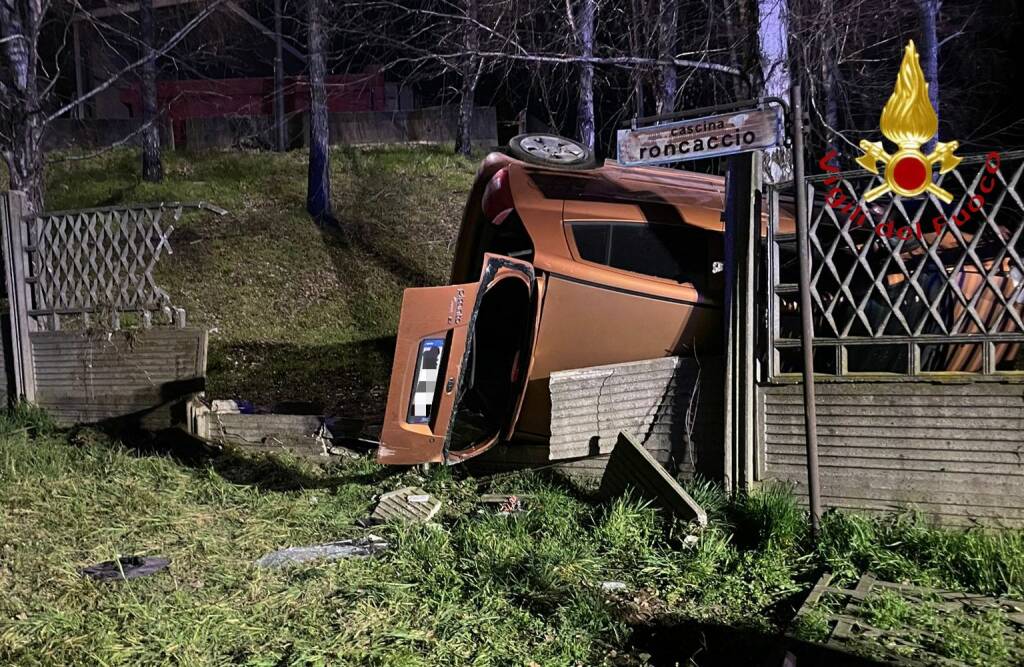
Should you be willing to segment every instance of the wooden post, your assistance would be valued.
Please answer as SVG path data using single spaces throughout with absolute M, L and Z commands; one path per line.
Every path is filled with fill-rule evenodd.
M 15 398 L 31 402 L 35 400 L 34 370 L 32 361 L 28 310 L 31 306 L 30 288 L 26 280 L 28 269 L 24 235 L 25 228 L 24 215 L 26 208 L 25 194 L 16 190 L 0 195 L 0 223 L 2 227 L 5 276 L 10 311 L 12 352 Z

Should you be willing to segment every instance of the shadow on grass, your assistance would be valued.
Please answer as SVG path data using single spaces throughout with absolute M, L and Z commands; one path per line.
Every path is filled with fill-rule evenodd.
M 702 667 L 731 667 L 735 665 L 746 665 L 752 667 L 776 667 L 783 665 L 787 652 L 794 654 L 798 667 L 873 667 L 888 664 L 826 646 L 747 628 L 692 621 L 668 625 L 648 625 L 635 627 L 630 643 L 631 651 L 651 654 L 650 664 L 655 666 L 698 665 Z
M 377 467 L 372 470 L 347 470 L 342 467 L 334 467 L 322 474 L 315 473 L 313 467 L 296 460 L 280 457 L 274 454 L 248 455 L 228 450 L 209 461 L 209 466 L 220 476 L 234 484 L 252 486 L 264 492 L 285 492 L 312 489 L 328 489 L 347 484 L 375 486 L 392 476 L 399 474 L 403 471 L 397 468 Z
M 328 250 L 341 284 L 349 284 L 349 279 L 344 275 L 351 271 L 351 257 L 348 253 L 349 248 L 356 248 L 370 257 L 383 269 L 389 272 L 405 287 L 423 287 L 437 284 L 437 279 L 419 267 L 413 266 L 409 258 L 403 256 L 394 246 L 381 243 L 374 235 L 371 229 L 359 221 L 341 220 L 332 225 L 318 225 L 325 244 Z
M 367 460 L 335 459 L 325 467 L 282 453 L 248 453 L 229 448 L 220 448 L 177 427 L 151 432 L 135 428 L 129 420 L 109 420 L 99 424 L 75 427 L 68 432 L 69 441 L 79 446 L 115 446 L 119 443 L 125 446 L 131 455 L 141 458 L 156 456 L 169 458 L 198 475 L 205 475 L 212 471 L 230 483 L 254 487 L 264 492 L 288 492 L 309 489 L 328 489 L 347 484 L 355 484 L 375 486 L 390 477 L 402 473 L 404 468 L 378 466 Z
M 395 341 L 392 335 L 358 342 L 322 345 L 254 342 L 227 344 L 211 341 L 208 365 L 208 396 L 246 400 L 279 412 L 281 404 L 303 404 L 306 411 L 333 416 L 379 418 L 383 415 Z

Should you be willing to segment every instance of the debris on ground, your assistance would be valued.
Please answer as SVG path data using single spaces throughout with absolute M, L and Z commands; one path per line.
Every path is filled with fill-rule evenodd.
M 213 412 L 223 414 L 255 414 L 257 410 L 254 404 L 250 401 L 242 400 L 216 399 L 211 401 L 209 409 Z
M 819 642 L 831 648 L 865 653 L 884 660 L 918 664 L 938 664 L 961 665 L 964 657 L 971 656 L 971 664 L 1024 664 L 1024 645 L 1019 639 L 1024 623 L 1024 600 L 941 589 L 880 580 L 870 573 L 863 574 L 852 589 L 834 585 L 832 573 L 826 572 L 820 578 L 797 613 L 789 636 Z
M 254 563 L 259 567 L 274 568 L 320 560 L 330 561 L 345 558 L 361 558 L 371 556 L 387 548 L 390 543 L 375 535 L 371 535 L 364 538 L 351 539 L 315 545 L 286 548 L 269 553 L 263 556 Z
M 525 501 L 530 497 L 521 495 L 509 494 L 483 494 L 476 500 L 479 504 L 495 506 L 496 514 L 509 515 L 520 513 L 525 510 Z M 477 513 L 485 513 L 485 509 L 478 509 Z
M 441 501 L 420 488 L 410 486 L 386 493 L 381 496 L 376 507 L 370 515 L 370 521 L 377 523 L 381 523 L 395 520 L 420 523 L 429 521 L 441 509 Z
M 170 563 L 169 559 L 160 557 L 123 556 L 115 560 L 102 562 L 82 569 L 81 574 L 102 581 L 134 579 L 151 575 L 168 567 Z
M 665 512 L 685 521 L 694 521 L 701 526 L 707 525 L 707 515 L 703 508 L 690 497 L 686 492 L 651 455 L 648 451 L 629 434 L 620 432 L 615 446 L 611 453 L 602 479 L 599 494 L 606 498 L 618 496 L 631 489 L 642 498 L 650 501 Z
M 228 400 L 214 400 L 209 408 L 200 402 L 193 403 L 193 418 L 196 435 L 220 446 L 230 445 L 243 451 L 262 452 L 286 451 L 296 456 L 321 461 L 333 456 L 348 458 L 360 458 L 379 445 L 378 441 L 362 431 L 367 426 L 363 420 L 298 412 L 294 413 L 270 412 L 248 401 Z
M 511 495 L 500 505 L 498 510 L 499 514 L 508 514 L 522 512 L 523 510 L 523 505 L 520 499 L 516 495 Z
M 601 590 L 605 592 L 610 592 L 626 590 L 628 585 L 624 582 L 618 581 L 605 581 L 600 584 Z

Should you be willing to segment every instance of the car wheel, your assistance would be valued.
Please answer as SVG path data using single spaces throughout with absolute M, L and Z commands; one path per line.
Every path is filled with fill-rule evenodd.
M 571 169 L 590 169 L 596 167 L 596 160 L 592 150 L 576 141 L 563 137 L 547 134 L 523 134 L 513 137 L 509 142 L 509 151 L 515 157 L 528 162 L 551 167 Z

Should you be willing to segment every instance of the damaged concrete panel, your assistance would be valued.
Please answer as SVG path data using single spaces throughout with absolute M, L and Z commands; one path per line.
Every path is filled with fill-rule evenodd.
M 441 509 L 441 501 L 420 488 L 416 487 L 406 487 L 386 493 L 381 496 L 377 506 L 370 516 L 371 520 L 378 522 L 394 521 L 419 522 L 429 521 Z
M 30 336 L 35 402 L 46 410 L 62 426 L 116 419 L 131 421 L 144 428 L 159 430 L 185 421 L 185 405 L 188 400 L 205 389 L 207 334 L 203 329 L 155 327 L 132 332 L 113 332 L 103 335 L 92 335 L 82 331 L 33 331 Z
M 716 421 L 721 414 L 720 378 L 716 379 L 718 357 L 702 363 L 692 358 L 669 357 L 552 373 L 550 378 L 551 410 L 551 431 L 549 460 L 563 460 L 610 453 L 621 431 L 631 433 L 660 463 L 672 461 L 692 472 L 699 450 L 721 444 L 714 439 Z
M 604 497 L 613 497 L 623 494 L 628 489 L 670 514 L 685 521 L 695 521 L 702 526 L 707 525 L 707 515 L 701 506 L 697 504 L 654 458 L 650 453 L 631 436 L 623 432 L 618 435 L 616 444 L 610 456 L 603 476 L 599 493 Z
M 205 434 L 200 428 L 199 435 L 217 443 L 231 445 L 244 449 L 265 451 L 270 450 L 287 450 L 298 456 L 327 456 L 333 435 L 325 425 L 323 417 L 314 415 L 256 414 L 225 413 L 209 411 L 205 416 Z

